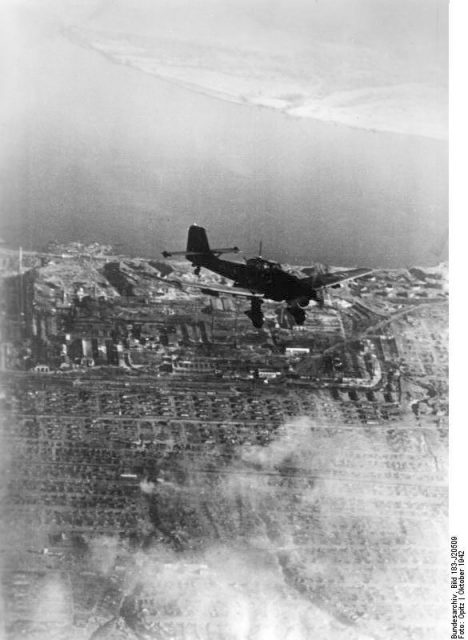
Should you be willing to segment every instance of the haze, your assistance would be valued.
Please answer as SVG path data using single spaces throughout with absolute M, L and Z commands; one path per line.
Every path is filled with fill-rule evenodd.
M 131 253 L 153 255 L 165 248 L 183 248 L 187 226 L 194 221 L 207 226 L 213 243 L 236 244 L 253 253 L 262 238 L 265 255 L 289 262 L 400 266 L 435 263 L 446 257 L 447 195 L 446 100 L 447 5 L 441 0 L 319 0 L 315 2 L 274 0 L 97 1 L 19 1 L 3 3 L 4 68 L 2 74 L 1 235 L 12 244 L 38 249 L 51 239 L 111 242 Z

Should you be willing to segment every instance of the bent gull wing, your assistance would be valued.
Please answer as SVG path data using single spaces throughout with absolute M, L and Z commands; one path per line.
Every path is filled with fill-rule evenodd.
M 224 295 L 228 295 L 240 297 L 255 298 L 264 298 L 263 294 L 244 288 L 235 286 L 236 285 L 230 286 L 216 285 L 197 283 L 183 283 L 183 286 L 190 287 L 194 287 L 200 289 L 204 294 L 217 296 L 221 294 Z
M 317 278 L 317 285 L 323 287 L 333 286 L 334 284 L 338 284 L 356 279 L 374 273 L 376 269 L 364 268 L 358 268 L 331 273 L 326 273 L 320 274 Z
M 153 276 L 155 278 L 168 286 L 180 289 L 196 288 L 206 295 L 214 295 L 212 296 L 227 295 L 249 298 L 264 298 L 263 294 L 251 291 L 244 288 L 233 286 L 225 286 L 221 285 L 195 282 L 185 282 L 178 280 L 161 278 L 163 277 Z

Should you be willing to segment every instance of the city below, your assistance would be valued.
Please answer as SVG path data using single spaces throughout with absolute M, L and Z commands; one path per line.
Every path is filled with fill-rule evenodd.
M 189 283 L 229 284 L 204 269 L 198 277 L 187 262 L 117 256 L 109 245 L 51 244 L 43 254 L 0 248 L 1 292 L 0 364 L 2 511 L 1 554 L 5 638 L 85 640 L 128 638 L 188 640 L 306 638 L 416 640 L 437 635 L 445 609 L 439 593 L 447 574 L 441 550 L 447 515 L 448 379 L 448 266 L 380 269 L 326 292 L 324 308 L 310 302 L 303 325 L 297 326 L 282 303 L 264 301 L 264 327 L 255 329 L 246 314 L 248 301 L 206 294 Z M 313 265 L 287 267 L 304 278 L 324 266 Z

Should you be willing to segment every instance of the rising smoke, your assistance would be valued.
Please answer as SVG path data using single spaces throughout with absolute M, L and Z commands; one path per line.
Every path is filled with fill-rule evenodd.
M 427 448 L 425 434 L 405 424 L 393 424 L 391 429 L 378 426 L 361 431 L 322 425 L 303 417 L 286 425 L 269 446 L 243 446 L 229 464 L 218 469 L 219 476 L 203 472 L 200 462 L 186 464 L 184 482 L 179 485 L 145 481 L 140 486 L 154 515 L 154 503 L 159 503 L 152 544 L 132 555 L 119 614 L 128 626 L 141 637 L 158 638 L 163 628 L 173 638 L 221 638 L 225 640 L 260 640 L 341 638 L 346 639 L 419 637 L 414 627 L 413 613 L 418 601 L 417 591 L 430 575 L 436 587 L 440 577 L 436 563 L 429 570 L 423 566 L 424 547 L 432 547 L 432 558 L 437 562 L 442 546 L 444 517 L 441 512 L 444 501 L 426 500 L 428 479 L 438 473 L 436 462 L 443 464 L 436 436 Z M 437 619 L 438 593 L 429 593 L 434 601 L 433 638 L 438 637 Z M 418 457 L 419 471 L 405 466 L 402 448 L 410 463 L 412 454 Z M 409 502 L 416 497 L 419 512 L 408 511 Z M 172 499 L 177 503 L 178 519 L 168 506 Z M 161 522 L 169 522 L 165 528 L 157 528 Z M 414 485 L 422 484 L 420 495 Z M 427 522 L 428 508 L 433 520 Z
M 156 639 L 193 640 L 319 640 L 331 637 L 344 640 L 404 640 L 424 638 L 424 623 L 413 617 L 422 597 L 429 603 L 425 616 L 433 639 L 441 637 L 441 554 L 445 533 L 445 444 L 435 429 L 416 428 L 410 421 L 358 428 L 325 424 L 303 417 L 280 427 L 269 446 L 239 446 L 232 450 L 229 463 L 223 459 L 221 445 L 213 445 L 208 457 L 180 459 L 184 469 L 140 481 L 141 499 L 147 514 L 142 520 L 138 545 L 118 535 L 88 538 L 79 569 L 95 576 L 87 628 L 73 627 L 73 575 L 58 571 L 45 576 L 35 595 L 35 604 L 30 613 L 32 638 L 46 638 L 46 621 L 60 636 L 79 640 Z

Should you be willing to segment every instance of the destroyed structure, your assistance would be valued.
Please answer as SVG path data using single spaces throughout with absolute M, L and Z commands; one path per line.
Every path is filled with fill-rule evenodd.
M 265 328 L 252 329 L 242 302 L 180 291 L 162 281 L 171 274 L 188 282 L 195 277 L 184 264 L 111 256 L 109 248 L 75 246 L 57 248 L 55 257 L 22 258 L 3 249 L 0 362 L 2 414 L 2 572 L 6 638 L 229 638 L 221 635 L 226 613 L 220 603 L 209 614 L 209 625 L 192 610 L 192 594 L 184 606 L 166 597 L 146 580 L 129 587 L 129 578 L 144 553 L 157 574 L 174 587 L 173 565 L 196 590 L 221 578 L 206 556 L 209 544 L 244 551 L 252 546 L 276 560 L 288 595 L 338 621 L 334 637 L 351 638 L 351 628 L 383 638 L 415 639 L 432 636 L 443 617 L 439 593 L 446 571 L 436 555 L 446 513 L 447 383 L 447 276 L 445 267 L 381 270 L 331 292 L 324 309 L 310 308 L 304 326 L 295 326 L 281 304 L 265 302 Z M 307 440 L 294 440 L 303 427 L 296 421 L 307 419 Z M 233 478 L 238 483 L 234 492 L 225 488 Z M 329 456 L 327 465 L 317 462 L 319 454 Z M 424 607 L 425 615 L 414 617 L 415 607 Z M 348 580 L 350 568 L 360 579 Z M 277 458 L 278 442 L 285 454 Z M 155 558 L 153 548 L 166 551 Z

